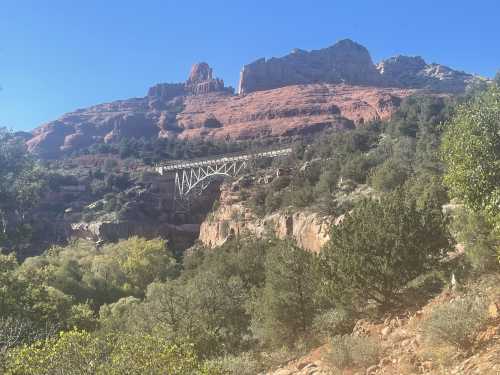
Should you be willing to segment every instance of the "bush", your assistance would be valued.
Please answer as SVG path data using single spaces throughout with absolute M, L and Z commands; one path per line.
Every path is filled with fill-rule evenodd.
M 104 163 L 103 167 L 105 172 L 109 172 L 108 173 L 113 171 L 118 167 L 118 163 L 116 159 L 113 159 L 109 158 L 105 160 Z
M 203 124 L 203 127 L 211 129 L 212 128 L 218 128 L 222 127 L 222 125 L 220 121 L 217 118 L 213 117 L 210 117 L 206 118 Z
M 87 212 L 82 215 L 82 221 L 87 222 L 87 223 L 92 221 L 94 218 L 94 217 L 93 213 L 89 212 Z
M 325 312 L 315 317 L 313 323 L 313 329 L 317 335 L 324 336 L 332 337 L 337 335 L 341 335 L 351 333 L 354 326 L 354 320 L 352 314 L 349 314 L 346 310 L 340 309 L 333 309 Z
M 206 362 L 212 367 L 221 368 L 224 374 L 231 375 L 252 375 L 260 373 L 262 369 L 262 365 L 258 359 L 251 353 L 245 352 L 237 356 L 226 356 L 222 358 L 215 360 Z
M 216 368 L 202 366 L 188 344 L 178 345 L 170 343 L 162 339 L 146 335 L 137 336 L 129 335 L 124 335 L 100 337 L 92 335 L 84 331 L 61 332 L 59 337 L 36 342 L 31 345 L 18 348 L 9 353 L 6 368 L 6 374 L 23 374 L 27 375 L 46 374 L 155 374 L 189 375 L 196 374 L 221 374 Z
M 471 348 L 475 338 L 478 333 L 484 326 L 488 319 L 485 301 L 479 297 L 471 296 L 465 296 L 461 298 L 435 308 L 430 316 L 424 323 L 423 328 L 424 334 L 428 341 L 433 344 L 449 344 L 463 350 L 467 350 Z
M 408 177 L 409 173 L 409 168 L 404 165 L 401 161 L 396 160 L 392 158 L 387 160 L 382 164 L 374 169 L 370 177 L 370 183 L 373 187 L 379 191 L 387 192 L 391 191 L 400 186 L 405 182 Z
M 456 237 L 458 242 L 464 245 L 466 258 L 475 270 L 479 272 L 492 271 L 498 269 L 499 265 L 497 260 L 496 253 L 500 247 L 500 240 L 494 231 L 493 225 L 486 220 L 485 216 L 480 213 L 476 213 L 470 210 L 464 209 L 459 211 L 454 217 L 452 228 Z
M 296 343 L 298 339 L 304 338 L 309 331 L 315 314 L 318 308 L 315 297 L 318 280 L 315 271 L 315 258 L 313 254 L 302 249 L 290 242 L 280 242 L 275 246 L 267 251 L 265 263 L 265 284 L 256 300 L 252 301 L 250 308 L 252 313 L 252 329 L 254 336 L 264 343 L 274 347 L 287 343 L 288 345 Z
M 340 369 L 352 366 L 363 366 L 365 367 L 377 363 L 380 355 L 379 347 L 374 339 L 367 337 L 344 335 L 337 335 L 332 338 L 329 359 L 334 366 Z

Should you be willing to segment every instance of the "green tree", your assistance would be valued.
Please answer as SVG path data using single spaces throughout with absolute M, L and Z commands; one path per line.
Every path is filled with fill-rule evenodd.
M 165 337 L 174 342 L 187 338 L 193 343 L 195 351 L 202 357 L 212 357 L 226 353 L 233 353 L 246 344 L 243 336 L 248 336 L 249 318 L 244 309 L 244 303 L 247 298 L 247 293 L 240 278 L 234 277 L 223 279 L 211 272 L 202 272 L 186 281 L 180 280 L 169 281 L 165 283 L 153 283 L 148 289 L 145 302 L 136 308 L 130 321 L 134 325 L 133 329 L 138 331 L 159 332 Z
M 45 184 L 42 171 L 37 165 L 32 157 L 28 153 L 25 146 L 21 140 L 17 138 L 11 133 L 0 127 L 0 247 L 12 247 L 16 244 L 29 238 L 31 233 L 31 229 L 27 220 L 27 212 L 36 205 L 39 200 Z
M 148 285 L 154 281 L 161 281 L 176 274 L 176 262 L 171 253 L 168 251 L 166 241 L 161 239 L 148 240 L 137 237 L 133 237 L 116 245 L 111 245 L 110 252 L 116 251 L 119 255 L 119 263 L 129 281 L 130 285 L 140 291 L 144 291 Z
M 484 215 L 464 208 L 460 209 L 455 212 L 452 224 L 452 230 L 458 242 L 464 246 L 466 256 L 474 269 L 480 272 L 485 271 L 492 271 L 498 269 L 499 265 L 496 258 L 496 255 L 500 246 L 500 239 L 493 230 L 492 224 L 485 219 Z
M 353 303 L 370 299 L 374 301 L 384 308 L 389 307 L 399 302 L 398 294 L 407 283 L 426 271 L 432 269 L 446 252 L 450 245 L 450 239 L 446 227 L 446 222 L 439 207 L 428 205 L 418 209 L 414 199 L 409 198 L 400 189 L 383 197 L 380 201 L 368 199 L 360 202 L 351 213 L 348 213 L 340 224 L 332 227 L 331 239 L 322 252 L 321 262 L 325 278 L 330 287 L 330 291 L 337 300 L 343 303 Z
M 318 281 L 314 268 L 315 259 L 313 254 L 300 248 L 289 242 L 280 242 L 269 250 L 266 259 L 265 284 L 260 294 L 251 305 L 253 319 L 252 326 L 255 335 L 263 341 L 263 343 L 273 345 L 292 344 L 299 338 L 305 336 L 312 324 L 317 308 L 315 301 L 315 293 Z
M 5 373 L 11 375 L 34 375 L 45 374 L 50 375 L 63 374 L 74 375 L 89 374 L 157 374 L 188 375 L 217 374 L 221 373 L 215 368 L 207 368 L 199 361 L 188 344 L 172 344 L 163 339 L 147 335 L 112 335 L 101 337 L 82 331 L 75 330 L 67 332 L 61 332 L 59 336 L 40 341 L 15 349 L 8 353 Z
M 478 212 L 482 211 L 498 230 L 500 230 L 500 87 L 493 85 L 488 91 L 476 97 L 469 102 L 459 106 L 454 116 L 446 125 L 442 146 L 442 153 L 447 169 L 444 180 L 450 191 L 450 195 L 459 199 L 472 209 Z
M 393 190 L 401 186 L 405 182 L 408 177 L 409 173 L 408 167 L 393 158 L 388 158 L 385 162 L 374 169 L 370 177 L 370 184 L 376 189 L 383 192 L 388 192 Z

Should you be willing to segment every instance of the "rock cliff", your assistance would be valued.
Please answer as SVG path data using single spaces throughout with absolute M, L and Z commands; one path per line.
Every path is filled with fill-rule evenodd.
M 463 92 L 469 87 L 484 80 L 470 74 L 452 69 L 446 66 L 438 64 L 427 64 L 420 56 L 412 57 L 399 55 L 382 61 L 376 66 L 384 80 L 384 84 L 399 87 L 408 87 L 432 90 L 441 92 L 458 93 Z
M 261 59 L 244 66 L 241 72 L 238 92 L 242 94 L 292 85 L 324 82 L 325 83 L 344 83 L 356 85 L 381 85 L 381 78 L 366 48 L 348 39 L 345 39 L 328 48 L 308 52 L 297 48 L 290 54 L 281 58 Z
M 187 97 L 184 101 L 184 110 L 177 115 L 177 124 L 180 130 L 178 137 L 185 139 L 195 138 L 236 139 L 246 139 L 261 136 L 287 136 L 310 133 L 329 127 L 345 129 L 372 120 L 389 118 L 398 107 L 402 98 L 415 93 L 415 90 L 352 86 L 341 84 L 312 84 L 308 85 L 297 85 L 253 93 L 243 96 L 222 96 L 218 94 Z M 204 125 L 208 117 L 217 119 L 221 126 L 210 128 Z
M 289 238 L 294 240 L 299 246 L 310 251 L 319 252 L 321 248 L 329 239 L 329 232 L 331 225 L 334 221 L 334 217 L 323 217 L 315 213 L 300 212 L 292 213 L 277 213 L 260 218 L 240 202 L 235 202 L 235 196 L 226 185 L 222 188 L 219 208 L 209 215 L 205 221 L 201 224 L 199 240 L 208 247 L 213 248 L 221 245 L 229 239 L 236 236 L 254 235 L 259 238 L 269 235 L 273 235 L 281 239 Z
M 43 157 L 56 157 L 98 143 L 117 142 L 124 138 L 153 138 L 160 137 L 190 139 L 194 138 L 233 139 L 246 139 L 262 136 L 286 136 L 309 133 L 329 127 L 346 128 L 375 119 L 387 119 L 398 107 L 401 99 L 416 92 L 415 90 L 325 84 L 298 85 L 249 94 L 243 97 L 230 95 L 225 91 L 215 91 L 197 95 L 175 96 L 182 88 L 174 84 L 163 84 L 152 87 L 146 97 L 108 103 L 76 111 L 35 129 L 27 142 L 29 150 Z M 198 93 L 212 88 L 217 83 L 204 83 L 196 85 Z M 214 121 L 218 126 L 207 126 L 207 119 Z
M 462 92 L 469 86 L 484 80 L 476 76 L 452 69 L 446 66 L 438 64 L 427 64 L 421 57 L 395 56 L 374 65 L 367 49 L 348 39 L 344 39 L 330 47 L 318 50 L 306 51 L 296 49 L 290 54 L 280 58 L 260 59 L 250 64 L 244 66 L 240 74 L 239 93 L 246 94 L 251 92 L 265 90 L 297 84 L 308 84 L 322 82 L 369 86 L 409 88 L 418 88 L 449 93 L 457 93 Z
M 376 66 L 366 48 L 350 40 L 345 39 L 328 48 L 312 51 L 295 50 L 283 58 L 260 59 L 243 67 L 238 91 L 243 95 L 233 95 L 233 89 L 225 86 L 222 80 L 214 77 L 213 71 L 207 63 L 194 64 L 185 83 L 163 83 L 151 87 L 145 97 L 121 100 L 71 112 L 34 130 L 26 143 L 31 151 L 43 157 L 57 157 L 97 143 L 117 142 L 125 138 L 193 138 L 244 139 L 265 136 L 286 136 L 313 132 L 328 127 L 344 128 L 374 119 L 387 118 L 394 112 L 402 97 L 426 90 L 454 93 L 461 92 L 482 79 L 438 64 L 428 64 L 420 57 L 397 56 L 383 61 Z
M 97 105 L 66 114 L 56 120 L 43 125 L 32 132 L 32 137 L 27 142 L 29 150 L 43 157 L 56 157 L 64 153 L 90 146 L 95 143 L 110 142 L 117 142 L 124 138 L 152 138 L 160 136 L 173 136 L 182 130 L 177 127 L 176 116 L 183 108 L 183 97 L 217 93 L 222 97 L 233 93 L 233 88 L 225 87 L 223 80 L 212 77 L 212 70 L 206 63 L 194 64 L 188 80 L 184 83 L 168 83 L 155 85 L 148 90 L 147 96 L 140 98 L 135 98 Z

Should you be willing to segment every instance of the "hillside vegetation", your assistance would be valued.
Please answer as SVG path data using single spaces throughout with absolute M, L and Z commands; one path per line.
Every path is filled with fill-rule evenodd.
M 465 97 L 435 96 L 409 96 L 390 120 L 368 123 L 348 131 L 325 132 L 315 139 L 295 143 L 293 157 L 257 167 L 289 170 L 269 184 L 250 185 L 238 194 L 259 216 L 278 211 L 307 209 L 342 218 L 331 229 L 330 240 L 318 254 L 305 251 L 291 241 L 273 237 L 236 236 L 214 250 L 198 244 L 181 254 L 167 240 L 134 237 L 114 243 L 100 244 L 81 240 L 55 246 L 28 258 L 23 250 L 31 242 L 28 216 L 42 209 L 43 194 L 69 176 L 49 170 L 28 155 L 13 133 L 0 132 L 0 370 L 6 374 L 258 374 L 281 366 L 321 346 L 324 350 L 328 371 L 351 373 L 379 364 L 390 349 L 380 346 L 372 331 L 401 316 L 422 315 L 415 331 L 422 335 L 417 360 L 401 360 L 400 373 L 445 372 L 455 363 L 479 355 L 499 339 L 498 313 L 487 309 L 499 305 L 498 277 L 500 270 L 500 88 L 496 84 Z M 157 159 L 212 155 L 216 150 L 236 151 L 256 145 L 197 145 L 205 150 L 191 150 L 192 143 L 173 144 L 132 141 L 82 153 L 140 158 L 141 169 Z M 102 177 L 86 176 L 103 184 L 91 196 L 95 200 L 103 199 L 108 211 L 118 211 L 126 202 L 127 180 L 110 165 Z M 404 320 L 397 328 L 410 330 L 409 320 Z M 357 194 L 362 187 L 367 194 Z

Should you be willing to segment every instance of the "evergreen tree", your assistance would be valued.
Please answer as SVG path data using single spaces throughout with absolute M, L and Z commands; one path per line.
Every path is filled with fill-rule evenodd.
M 317 278 L 314 268 L 315 259 L 313 254 L 304 250 L 289 242 L 280 242 L 268 252 L 266 259 L 266 281 L 260 296 L 255 301 L 253 307 L 253 325 L 254 333 L 265 343 L 272 344 L 287 343 L 291 344 L 306 334 L 312 323 L 313 318 L 317 310 L 315 299 L 315 293 L 317 286 Z
M 414 199 L 410 199 L 400 188 L 394 192 L 386 195 L 380 201 L 367 199 L 361 202 L 352 212 L 347 214 L 339 225 L 332 228 L 331 239 L 323 250 L 321 263 L 325 278 L 334 297 L 341 302 L 349 304 L 358 301 L 372 300 L 385 308 L 398 303 L 398 294 L 407 283 L 435 266 L 449 248 L 450 242 L 445 220 L 439 206 L 427 205 L 422 208 L 418 208 Z

